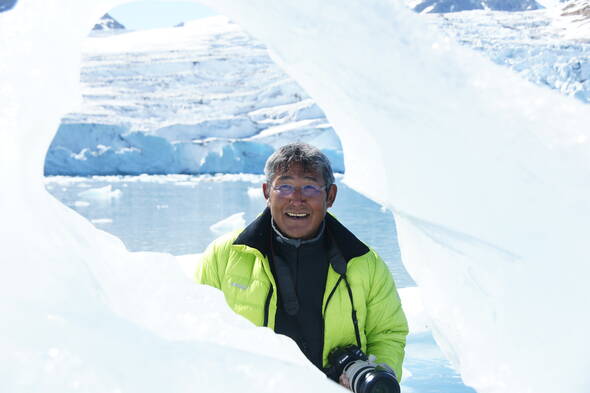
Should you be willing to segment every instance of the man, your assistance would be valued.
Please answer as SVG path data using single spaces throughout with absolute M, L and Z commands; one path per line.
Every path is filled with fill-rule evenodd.
M 336 348 L 353 344 L 390 366 L 400 379 L 408 325 L 391 274 L 380 257 L 359 240 L 326 210 L 334 204 L 337 191 L 331 166 L 327 157 L 315 147 L 302 143 L 293 143 L 282 147 L 269 158 L 265 166 L 266 182 L 261 186 L 268 205 L 260 216 L 242 230 L 219 238 L 208 247 L 196 272 L 196 281 L 222 289 L 231 308 L 257 325 L 270 327 L 277 333 L 291 337 L 310 361 L 320 369 L 327 366 L 329 352 Z

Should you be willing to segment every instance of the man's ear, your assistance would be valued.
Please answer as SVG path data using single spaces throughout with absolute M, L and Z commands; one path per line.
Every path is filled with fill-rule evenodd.
M 329 189 L 327 193 L 327 206 L 328 208 L 332 207 L 333 204 L 336 198 L 337 192 L 337 186 L 334 184 L 332 184 Z
M 268 200 L 270 195 L 269 194 L 269 188 L 267 183 L 263 183 L 262 185 L 262 189 L 263 193 L 265 199 Z

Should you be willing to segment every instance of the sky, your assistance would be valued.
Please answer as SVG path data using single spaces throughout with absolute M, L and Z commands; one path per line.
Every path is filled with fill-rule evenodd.
M 163 2 L 155 0 L 144 0 L 124 4 L 113 9 L 108 13 L 129 30 L 140 30 L 167 27 L 171 27 L 186 21 L 209 16 L 217 15 L 217 12 L 197 3 L 182 1 Z

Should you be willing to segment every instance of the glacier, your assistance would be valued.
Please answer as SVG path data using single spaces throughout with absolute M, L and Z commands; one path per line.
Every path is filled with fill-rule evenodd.
M 81 82 L 83 101 L 74 111 L 65 115 L 48 150 L 44 174 L 77 176 L 106 175 L 238 173 L 262 173 L 264 162 L 277 146 L 299 140 L 314 144 L 330 156 L 336 172 L 344 172 L 340 141 L 322 111 L 308 95 L 271 60 L 264 45 L 241 30 L 239 26 L 224 16 L 215 16 L 187 22 L 178 27 L 131 32 L 118 28 L 96 30 L 104 24 L 117 25 L 113 19 L 100 19 L 82 46 Z
M 439 27 L 442 32 L 466 46 L 483 52 L 496 63 L 509 67 L 524 78 L 537 84 L 557 90 L 566 95 L 572 96 L 585 103 L 590 103 L 590 44 L 587 39 L 590 35 L 584 28 L 590 26 L 588 18 L 584 18 L 581 12 L 584 8 L 584 1 L 569 3 L 561 7 L 557 6 L 547 9 L 523 12 L 477 11 L 422 15 L 433 25 Z
M 436 339 L 461 372 L 464 381 L 481 392 L 587 392 L 590 382 L 585 345 L 590 318 L 584 311 L 590 290 L 585 279 L 589 272 L 586 228 L 590 214 L 589 109 L 583 103 L 533 85 L 477 54 L 429 31 L 424 21 L 399 1 L 334 1 L 209 0 L 200 2 L 232 18 L 271 49 L 274 59 L 301 85 L 325 112 L 342 143 L 347 184 L 394 211 L 402 258 L 420 288 Z M 231 315 L 218 291 L 188 283 L 171 255 L 152 253 L 129 253 L 118 239 L 98 229 L 48 195 L 42 184 L 45 155 L 62 117 L 80 103 L 79 69 L 82 41 L 99 17 L 123 0 L 20 0 L 11 10 L 0 13 L 0 110 L 2 144 L 0 148 L 1 269 L 0 302 L 2 318 L 0 390 L 25 393 L 42 385 L 45 392 L 89 391 L 194 391 L 196 383 L 203 390 L 256 392 L 343 391 L 305 363 L 292 342 Z

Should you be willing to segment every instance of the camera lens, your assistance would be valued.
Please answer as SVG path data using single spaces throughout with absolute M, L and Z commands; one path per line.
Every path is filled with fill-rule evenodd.
M 352 345 L 345 347 L 339 347 L 331 351 L 328 357 L 330 366 L 324 370 L 327 376 L 337 382 L 343 372 L 348 379 L 353 393 L 400 393 L 400 387 L 393 370 L 387 365 L 383 363 L 377 365 L 374 361 L 375 357 L 369 358 L 357 347 Z
M 373 370 L 367 372 L 362 376 L 360 376 L 354 388 L 354 392 L 359 393 L 400 393 L 400 387 L 395 377 L 388 372 L 381 370 Z
M 393 393 L 391 386 L 386 383 L 382 381 L 378 381 L 380 382 L 377 382 L 373 385 L 368 393 Z

